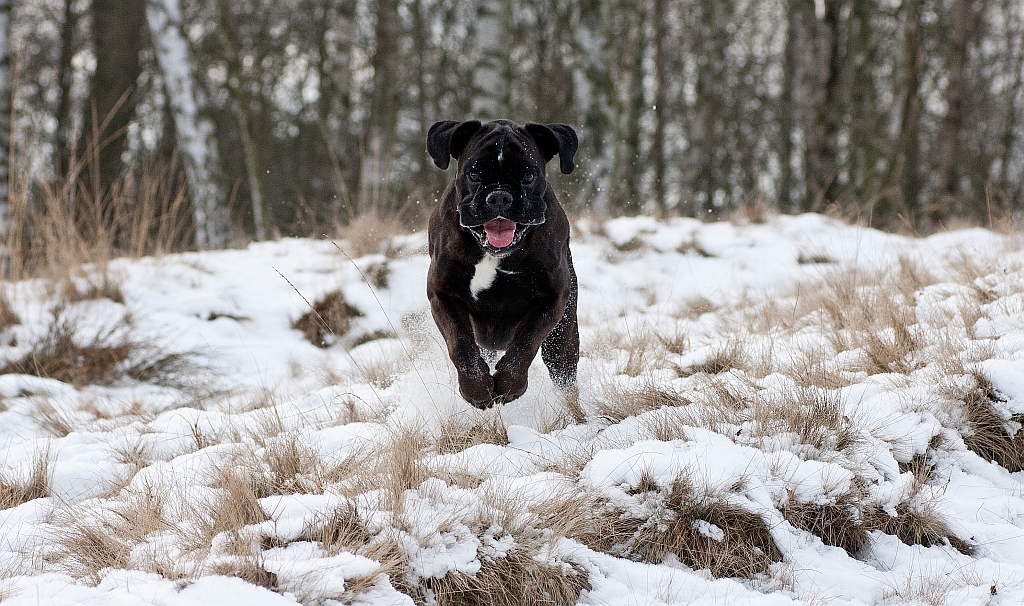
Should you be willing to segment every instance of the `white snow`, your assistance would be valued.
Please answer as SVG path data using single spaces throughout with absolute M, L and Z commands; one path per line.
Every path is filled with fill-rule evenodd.
M 50 458 L 51 495 L 0 511 L 0 600 L 8 604 L 413 604 L 398 588 L 451 573 L 478 574 L 486 562 L 526 547 L 537 562 L 585 571 L 591 588 L 580 593 L 578 604 L 836 604 L 1024 604 L 1024 472 L 1011 473 L 966 448 L 967 426 L 958 400 L 975 385 L 969 371 L 987 377 L 999 398 L 994 403 L 1009 432 L 1019 431 L 1024 403 L 1024 250 L 1016 236 L 969 229 L 917 240 L 847 225 L 813 214 L 756 225 L 639 218 L 576 221 L 571 242 L 580 286 L 580 423 L 572 420 L 538 355 L 525 396 L 496 410 L 477 411 L 460 399 L 453 367 L 429 313 L 425 292 L 426 240 L 424 233 L 396 239 L 393 256 L 373 255 L 349 261 L 330 242 L 294 239 L 254 244 L 243 250 L 212 251 L 113 262 L 107 271 L 122 280 L 125 304 L 104 300 L 72 303 L 63 310 L 80 344 L 126 334 L 166 351 L 192 353 L 193 367 L 179 383 L 162 387 L 140 381 L 80 388 L 28 375 L 0 375 L 0 481 L 26 480 L 39 456 Z M 714 578 L 673 558 L 649 564 L 604 553 L 538 525 L 531 506 L 577 495 L 594 495 L 637 515 L 651 510 L 641 491 L 680 479 L 764 520 L 784 559 L 754 579 Z M 901 258 L 915 261 L 937 278 L 913 293 L 910 333 L 919 345 L 891 372 L 867 373 L 868 347 L 836 344 L 851 335 L 824 333 L 825 311 L 791 327 L 756 325 L 767 304 L 796 309 L 808 284 L 839 269 L 898 274 Z M 856 492 L 891 515 L 907 504 L 929 508 L 976 551 L 967 556 L 948 545 L 908 545 L 877 530 L 853 556 L 785 520 L 786 504 L 830 505 Z M 122 564 L 83 576 L 60 555 L 64 540 L 85 523 L 110 530 L 146 495 L 155 495 L 168 524 L 130 539 Z M 301 469 L 257 501 L 267 518 L 201 544 L 198 512 L 223 502 L 225 469 L 274 475 L 272 464 L 291 451 Z M 16 360 L 47 330 L 56 296 L 41 280 L 5 285 L 22 323 L 0 334 L 0 357 Z M 289 325 L 315 300 L 335 289 L 362 312 L 330 348 L 317 348 Z M 833 431 L 819 434 L 771 415 L 772 407 L 797 395 L 835 405 L 833 413 L 853 437 L 848 445 Z M 314 537 L 332 514 L 353 507 L 377 552 L 346 545 L 333 550 Z M 613 395 L 654 385 L 672 391 L 690 404 L 642 409 L 620 418 L 602 408 Z M 771 371 L 736 368 L 714 375 L 685 371 L 711 362 L 732 345 L 752 364 L 765 359 Z M 223 573 L 248 556 L 277 580 L 273 591 Z M 485 436 L 495 427 L 507 430 L 507 443 L 478 442 L 434 449 L 450 433 Z M 805 384 L 795 371 L 807 360 L 840 379 L 832 388 Z M 387 548 L 401 549 L 408 563 L 402 579 L 376 559 Z M 730 529 L 707 520 L 694 520 L 692 530 L 719 543 Z M 923 487 L 906 468 L 924 458 L 933 472 Z M 42 410 L 65 421 L 70 434 L 48 428 Z M 647 336 L 652 348 L 639 362 L 630 347 Z M 364 278 L 386 267 L 386 287 L 370 286 Z M 418 462 L 402 468 L 405 447 L 417 449 Z M 411 475 L 407 487 L 394 485 L 403 468 Z M 965 278 L 963 258 L 982 270 Z M 892 329 L 876 335 L 884 341 L 900 338 Z

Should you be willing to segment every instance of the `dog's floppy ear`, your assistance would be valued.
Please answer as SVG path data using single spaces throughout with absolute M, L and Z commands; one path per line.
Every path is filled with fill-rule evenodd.
M 550 160 L 557 153 L 560 159 L 560 169 L 563 174 L 571 174 L 574 169 L 573 157 L 578 149 L 578 138 L 572 127 L 564 124 L 552 124 L 544 125 L 532 123 L 526 123 L 525 128 L 537 144 L 546 161 Z
M 442 170 L 446 170 L 450 163 L 450 157 L 458 157 L 471 137 L 481 128 L 481 123 L 477 119 L 464 122 L 452 121 L 440 121 L 433 124 L 430 128 L 427 135 L 427 150 L 436 165 Z

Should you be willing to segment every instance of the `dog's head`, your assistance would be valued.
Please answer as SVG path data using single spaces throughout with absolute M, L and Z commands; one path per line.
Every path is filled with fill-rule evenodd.
M 448 169 L 451 157 L 458 159 L 459 164 L 455 184 L 459 198 L 458 211 L 460 225 L 474 235 L 482 248 L 494 256 L 504 256 L 514 251 L 530 228 L 544 223 L 547 207 L 545 199 L 547 187 L 545 164 L 557 154 L 560 159 L 561 173 L 568 174 L 574 170 L 573 158 L 578 148 L 577 136 L 571 127 L 563 124 L 544 125 L 527 123 L 524 127 L 505 119 L 484 123 L 472 120 L 467 122 L 445 121 L 435 123 L 428 131 L 427 149 L 437 166 L 442 169 Z

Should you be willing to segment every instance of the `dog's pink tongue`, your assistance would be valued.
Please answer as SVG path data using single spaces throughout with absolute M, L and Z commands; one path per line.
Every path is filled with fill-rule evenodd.
M 516 222 L 504 219 L 495 219 L 485 223 L 483 226 L 487 235 L 488 243 L 496 248 L 504 248 L 511 244 L 515 234 Z

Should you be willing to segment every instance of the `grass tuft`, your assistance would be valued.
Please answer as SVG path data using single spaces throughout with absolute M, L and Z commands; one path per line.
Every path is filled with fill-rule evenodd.
M 575 537 L 595 550 L 659 565 L 669 556 L 674 556 L 682 563 L 697 570 L 707 570 L 715 577 L 750 577 L 767 572 L 772 563 L 781 561 L 782 556 L 761 516 L 728 502 L 726 498 L 706 493 L 700 495 L 684 478 L 674 482 L 667 492 L 652 493 L 654 514 L 646 518 L 611 508 L 593 516 L 598 522 L 591 528 Z
M 987 461 L 994 461 L 1011 472 L 1021 471 L 1024 467 L 1024 430 L 1018 428 L 1015 434 L 1011 435 L 1007 428 L 1007 420 L 1002 418 L 994 404 L 1005 401 L 983 374 L 972 373 L 977 386 L 967 393 L 962 403 L 968 429 L 963 435 L 965 446 Z M 1024 419 L 1009 419 L 1018 423 Z
M 676 367 L 677 373 L 680 377 L 688 377 L 700 373 L 711 375 L 719 374 L 742 367 L 744 356 L 740 342 L 728 342 L 715 348 L 709 356 L 702 362 L 689 365 L 685 367 Z
M 189 354 L 164 352 L 155 346 L 144 344 L 132 338 L 125 322 L 118 323 L 104 333 L 95 335 L 84 344 L 75 336 L 79 327 L 76 321 L 56 309 L 46 333 L 31 345 L 28 352 L 19 359 L 7 362 L 0 370 L 0 374 L 27 374 L 54 379 L 78 387 L 89 385 L 113 385 L 126 378 L 172 387 L 181 386 L 186 370 L 191 367 Z
M 867 541 L 868 535 L 866 526 L 860 518 L 858 503 L 849 496 L 845 495 L 832 503 L 823 504 L 803 503 L 789 503 L 782 507 L 781 511 L 786 520 L 795 527 L 806 531 L 819 537 L 824 544 L 841 548 L 852 556 L 862 548 Z
M 315 346 L 325 348 L 333 344 L 336 338 L 346 334 L 350 328 L 351 318 L 364 316 L 361 311 L 347 303 L 343 294 L 339 289 L 328 293 L 313 303 L 312 309 L 301 316 L 292 323 L 292 328 L 302 331 L 306 339 Z
M 966 555 L 972 555 L 975 549 L 970 543 L 956 536 L 942 518 L 933 502 L 915 504 L 909 499 L 896 506 L 896 516 L 891 515 L 880 508 L 870 509 L 865 516 L 865 526 L 871 530 L 878 530 L 886 534 L 894 535 L 907 545 L 921 545 L 925 547 L 948 544 L 958 551 Z
M 450 571 L 444 577 L 425 579 L 423 583 L 439 606 L 536 606 L 556 604 L 575 604 L 583 590 L 591 590 L 588 574 L 579 566 L 563 563 L 550 563 L 541 561 L 522 548 L 513 548 L 501 557 L 482 556 L 480 570 L 474 575 Z
M 509 444 L 507 430 L 500 417 L 493 415 L 477 423 L 467 423 L 463 417 L 452 417 L 442 421 L 440 428 L 440 434 L 437 441 L 437 450 L 439 454 L 450 454 L 457 453 L 480 444 L 494 444 L 505 446 Z
M 127 569 L 130 564 L 129 557 L 132 546 L 127 542 L 116 536 L 105 523 L 94 521 L 82 521 L 63 528 L 58 549 L 53 556 L 71 576 L 86 579 L 93 583 L 101 581 L 100 572 L 108 568 Z
M 686 406 L 692 402 L 669 385 L 652 380 L 644 380 L 638 384 L 627 387 L 609 386 L 596 401 L 597 410 L 600 416 L 609 421 L 617 423 L 627 418 L 664 407 Z
M 51 458 L 48 451 L 43 451 L 36 454 L 32 464 L 31 471 L 27 479 L 20 480 L 0 473 L 0 510 L 8 509 L 36 499 L 50 496 L 50 466 Z
M 65 303 L 73 303 L 90 300 L 107 299 L 117 303 L 125 304 L 125 297 L 120 281 L 112 277 L 109 272 L 105 271 L 82 279 L 67 278 L 61 282 L 60 287 L 61 300 Z

